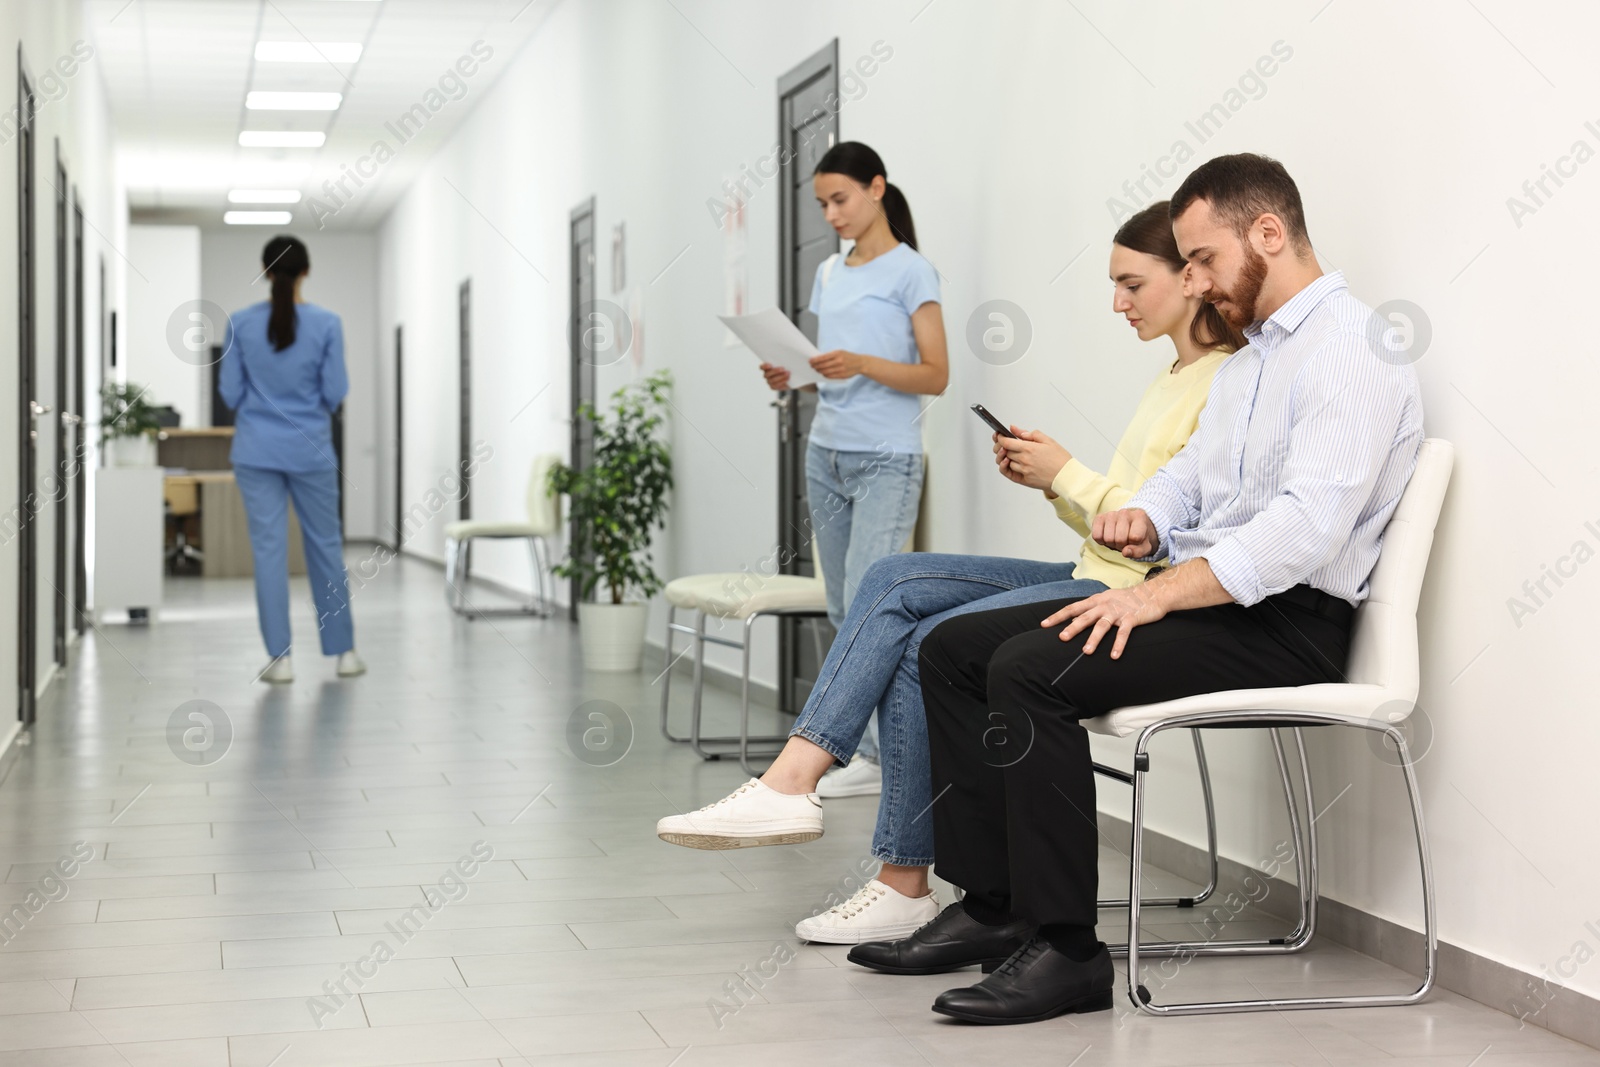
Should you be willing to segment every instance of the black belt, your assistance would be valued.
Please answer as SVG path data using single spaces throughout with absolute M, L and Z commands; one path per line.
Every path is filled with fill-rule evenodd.
M 1341 625 L 1348 626 L 1353 619 L 1355 608 L 1342 598 L 1302 583 L 1267 599 L 1283 602 L 1313 613 Z

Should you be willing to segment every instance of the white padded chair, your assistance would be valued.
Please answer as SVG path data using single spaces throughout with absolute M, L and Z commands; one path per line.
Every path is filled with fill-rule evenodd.
M 825 585 L 821 576 L 778 575 L 766 576 L 743 571 L 684 576 L 669 583 L 663 591 L 667 606 L 665 645 L 666 666 L 662 676 L 661 729 L 668 741 L 687 742 L 702 759 L 717 760 L 737 752 L 743 769 L 755 776 L 750 758 L 776 755 L 776 749 L 751 753 L 751 744 L 782 746 L 788 736 L 749 737 L 750 648 L 752 628 L 757 619 L 767 616 L 827 618 Z M 707 738 L 700 735 L 705 647 L 707 643 L 742 649 L 740 735 Z M 668 720 L 675 633 L 690 634 L 694 653 L 692 710 L 689 734 L 680 738 L 670 732 Z M 742 641 L 705 631 L 708 618 L 742 623 Z M 696 613 L 693 627 L 675 621 L 678 610 L 691 610 Z M 737 744 L 737 749 L 720 747 Z
M 1401 728 L 1414 708 L 1419 686 L 1417 606 L 1436 527 L 1453 464 L 1453 447 L 1446 441 L 1431 438 L 1423 442 L 1416 469 L 1385 531 L 1380 556 L 1370 580 L 1370 594 L 1355 612 L 1346 682 L 1204 694 L 1156 704 L 1121 708 L 1084 723 L 1093 732 L 1120 737 L 1137 735 L 1133 758 L 1129 938 L 1126 948 L 1128 993 L 1135 1006 L 1148 1013 L 1166 1015 L 1401 1005 L 1421 1001 L 1432 988 L 1436 973 L 1437 935 L 1435 897 L 1422 808 L 1411 755 Z M 1410 993 L 1156 1004 L 1141 978 L 1140 961 L 1143 957 L 1264 954 L 1299 951 L 1315 934 L 1317 889 L 1315 801 L 1300 731 L 1309 726 L 1345 726 L 1382 733 L 1394 744 L 1409 797 L 1421 877 L 1424 925 L 1424 963 L 1421 984 Z M 1140 902 L 1136 890 L 1143 878 L 1143 822 L 1150 742 L 1161 732 L 1177 728 L 1252 727 L 1271 729 L 1289 809 L 1301 898 L 1301 923 L 1291 937 L 1233 941 L 1164 942 L 1153 946 L 1140 946 Z M 1303 824 L 1283 760 L 1279 728 L 1290 728 L 1299 747 L 1305 813 Z
M 446 525 L 446 600 L 453 612 L 470 620 L 481 617 L 534 615 L 544 617 L 552 614 L 547 587 L 549 564 L 548 538 L 559 531 L 561 520 L 560 498 L 549 493 L 547 483 L 548 472 L 561 461 L 556 453 L 536 455 L 531 466 L 525 500 L 526 518 L 518 521 L 463 520 Z M 479 608 L 469 602 L 463 591 L 470 578 L 472 542 L 478 539 L 521 539 L 527 541 L 534 581 L 534 593 L 529 603 L 509 608 Z

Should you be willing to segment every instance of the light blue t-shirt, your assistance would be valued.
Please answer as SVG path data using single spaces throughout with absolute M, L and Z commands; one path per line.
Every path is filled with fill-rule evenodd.
M 336 313 L 309 303 L 296 304 L 296 342 L 279 351 L 266 339 L 271 302 L 262 302 L 231 314 L 225 341 L 225 354 L 219 368 L 218 389 L 224 403 L 235 411 L 235 433 L 230 455 L 232 464 L 286 471 L 324 470 L 336 467 L 330 418 L 348 392 L 341 323 Z
M 841 349 L 910 365 L 919 359 L 910 316 L 925 303 L 940 301 L 939 278 L 933 265 L 907 244 L 903 243 L 859 266 L 847 266 L 843 254 L 834 263 L 825 287 L 822 277 L 826 264 L 818 268 L 809 307 L 819 318 L 817 348 L 823 352 Z M 809 433 L 812 444 L 839 451 L 879 452 L 885 444 L 903 454 L 921 455 L 920 396 L 895 390 L 860 374 L 850 379 L 818 383 L 819 405 Z

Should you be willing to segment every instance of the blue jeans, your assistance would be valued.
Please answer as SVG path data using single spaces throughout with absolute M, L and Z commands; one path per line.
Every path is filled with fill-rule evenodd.
M 902 550 L 910 538 L 916 521 L 923 478 L 922 456 L 915 454 L 836 451 L 812 444 L 806 451 L 806 471 L 812 526 L 820 559 L 816 560 L 825 582 L 828 616 L 836 631 L 841 629 L 855 593 L 870 565 Z M 879 756 L 874 732 L 864 734 L 858 747 L 862 755 L 875 759 Z
M 1074 580 L 1075 564 L 950 554 L 906 553 L 883 558 L 868 568 L 791 735 L 805 737 L 845 763 L 856 749 L 875 706 L 879 712 L 883 785 L 871 854 L 884 863 L 907 866 L 931 865 L 934 858 L 929 750 L 918 664 L 920 643 L 933 628 L 946 619 L 976 611 L 1093 595 L 1108 588 L 1096 580 Z
M 317 612 L 321 650 L 326 655 L 337 655 L 353 649 L 353 623 L 349 605 L 338 505 L 338 471 L 331 469 L 315 471 L 283 471 L 235 465 L 234 473 L 247 515 L 253 558 L 259 623 L 269 656 L 276 658 L 290 652 L 287 504 L 291 495 L 301 527 L 308 574 Z

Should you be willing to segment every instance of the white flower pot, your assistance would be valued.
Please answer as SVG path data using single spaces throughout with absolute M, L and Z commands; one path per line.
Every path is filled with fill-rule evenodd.
M 609 672 L 631 672 L 641 667 L 648 605 L 641 603 L 579 603 L 578 609 L 583 662 L 586 670 Z
M 157 448 L 155 439 L 146 433 L 133 436 L 121 436 L 112 438 L 105 443 L 107 454 L 107 465 L 114 467 L 154 467 L 157 461 Z

